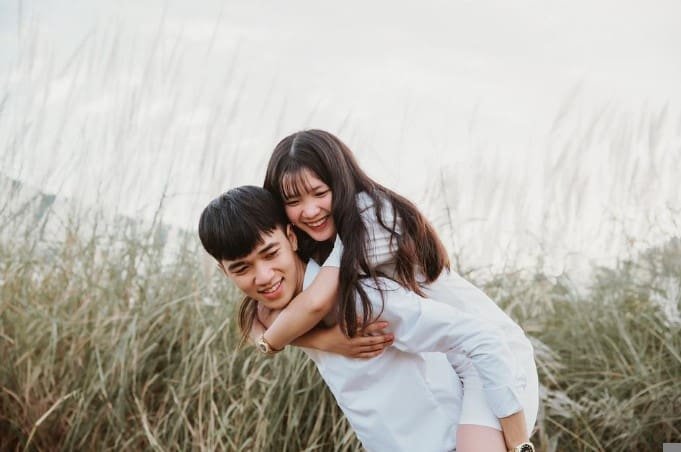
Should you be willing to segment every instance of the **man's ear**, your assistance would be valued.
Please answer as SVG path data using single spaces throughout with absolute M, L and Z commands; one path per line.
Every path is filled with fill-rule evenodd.
M 288 239 L 291 244 L 293 251 L 297 251 L 298 248 L 297 237 L 293 228 L 292 224 L 288 223 L 286 227 L 286 235 Z

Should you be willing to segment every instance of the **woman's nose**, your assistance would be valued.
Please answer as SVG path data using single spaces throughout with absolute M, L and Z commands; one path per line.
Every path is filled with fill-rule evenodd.
M 319 207 L 317 205 L 314 201 L 306 201 L 303 208 L 303 213 L 306 218 L 313 218 L 317 215 L 319 211 Z

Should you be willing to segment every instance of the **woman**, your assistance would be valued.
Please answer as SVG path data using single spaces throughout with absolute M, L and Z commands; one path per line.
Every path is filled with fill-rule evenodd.
M 388 276 L 407 289 L 472 314 L 482 322 L 494 325 L 501 333 L 513 355 L 515 366 L 508 375 L 501 374 L 463 351 L 458 353 L 455 366 L 464 383 L 464 398 L 459 429 L 457 450 L 506 450 L 526 441 L 536 418 L 538 399 L 538 385 L 531 344 L 521 329 L 487 296 L 449 269 L 449 262 L 444 247 L 429 223 L 412 203 L 369 178 L 358 166 L 351 151 L 335 136 L 322 130 L 309 130 L 293 134 L 283 139 L 276 147 L 269 162 L 264 185 L 285 207 L 288 218 L 296 226 L 302 247 L 318 259 L 328 254 L 337 235 L 344 246 L 339 270 L 333 266 L 324 267 L 311 286 L 296 297 L 263 335 L 262 340 L 275 349 L 280 349 L 316 325 L 333 307 L 338 297 L 338 321 L 347 336 L 354 337 L 360 326 L 371 322 L 374 314 L 360 282 L 364 279 Z M 357 292 L 361 301 L 360 324 L 356 307 Z

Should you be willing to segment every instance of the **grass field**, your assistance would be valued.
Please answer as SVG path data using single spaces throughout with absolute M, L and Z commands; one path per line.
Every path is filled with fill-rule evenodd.
M 238 127 L 243 102 L 232 61 L 225 57 L 214 86 L 204 87 L 205 78 L 163 39 L 147 45 L 113 31 L 88 35 L 67 58 L 53 56 L 49 40 L 27 27 L 0 97 L 0 173 L 39 185 L 56 195 L 30 194 L 16 182 L 0 180 L 0 426 L 0 451 L 111 450 L 343 451 L 360 449 L 357 441 L 311 363 L 295 348 L 268 360 L 248 348 L 239 350 L 232 316 L 237 294 L 203 257 L 195 232 L 168 228 L 161 223 L 162 213 L 193 225 L 206 193 L 216 194 L 251 169 L 263 169 L 267 156 L 261 143 L 281 138 L 286 109 L 267 102 L 248 128 Z M 534 342 L 541 383 L 541 408 L 534 440 L 542 451 L 600 451 L 661 450 L 661 442 L 681 441 L 681 199 L 677 178 L 680 173 L 681 112 L 669 106 L 644 105 L 631 109 L 608 101 L 594 107 L 576 89 L 555 114 L 555 123 L 519 156 L 503 149 L 504 137 L 472 126 L 466 149 L 449 149 L 457 158 L 427 187 L 433 202 L 423 206 L 449 246 L 456 268 L 481 287 L 523 326 Z M 147 218 L 147 222 L 60 204 L 63 193 L 112 212 Z M 352 131 L 360 123 L 351 118 L 337 129 Z M 386 148 L 376 160 L 399 160 Z M 313 109 L 301 128 L 318 119 Z M 357 139 L 371 151 L 371 138 Z M 369 136 L 374 124 L 362 124 Z M 588 260 L 608 256 L 595 265 Z
M 267 360 L 250 348 L 238 350 L 232 310 L 237 294 L 217 272 L 207 268 L 193 233 L 178 232 L 172 243 L 165 243 L 161 226 L 128 222 L 63 222 L 63 234 L 45 236 L 39 227 L 45 219 L 32 217 L 33 224 L 5 220 L 0 252 L 0 450 L 264 450 L 358 450 L 360 446 L 314 368 L 299 351 L 291 350 Z M 535 344 L 541 384 L 541 408 L 535 440 L 542 450 L 626 451 L 659 449 L 662 442 L 681 440 L 681 240 L 676 238 L 611 268 L 593 268 L 591 283 L 587 290 L 578 290 L 566 275 L 556 278 L 528 270 L 508 272 L 478 281 L 526 330 Z

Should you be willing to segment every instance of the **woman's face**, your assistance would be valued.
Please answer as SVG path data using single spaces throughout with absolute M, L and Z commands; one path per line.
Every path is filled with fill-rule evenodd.
M 310 236 L 315 241 L 327 241 L 335 238 L 336 230 L 332 214 L 332 192 L 329 186 L 319 179 L 315 173 L 307 169 L 303 169 L 299 175 L 293 176 L 297 190 L 292 190 L 289 196 L 284 195 L 285 210 L 288 218 L 292 223 Z

